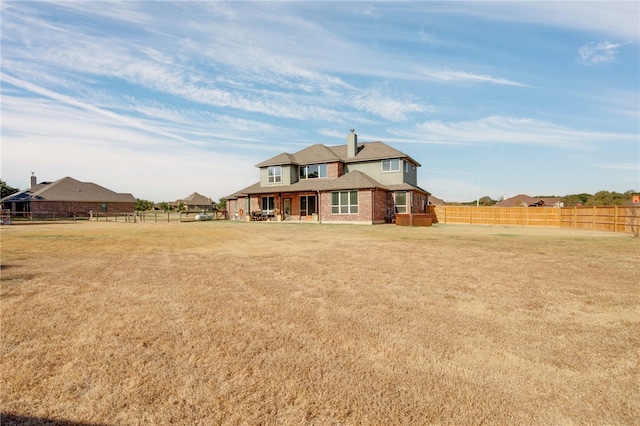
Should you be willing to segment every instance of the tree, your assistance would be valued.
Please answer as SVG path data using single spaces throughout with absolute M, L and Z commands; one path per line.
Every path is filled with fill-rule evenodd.
M 227 199 L 225 198 L 220 198 L 216 206 L 218 210 L 224 210 L 226 209 Z
M 150 201 L 142 199 L 136 199 L 136 203 L 135 208 L 136 211 L 147 211 L 152 209 L 154 204 L 152 201 Z
M 587 193 L 581 193 L 579 194 L 567 195 L 561 198 L 564 206 L 569 207 L 581 205 L 585 205 L 586 203 L 592 195 Z
M 615 192 L 611 192 L 602 190 L 596 193 L 586 201 L 585 205 L 594 206 L 602 206 L 621 205 L 625 204 L 627 200 L 631 198 L 627 196 L 627 195 Z
M 484 196 L 480 198 L 478 204 L 482 206 L 491 206 L 495 204 L 496 204 L 497 201 L 488 196 Z
M 173 210 L 173 207 L 168 203 L 163 201 L 163 202 L 158 203 L 158 208 L 163 211 L 167 212 Z
M 17 188 L 14 188 L 8 185 L 1 178 L 0 181 L 0 198 L 3 198 L 18 192 L 21 191 Z

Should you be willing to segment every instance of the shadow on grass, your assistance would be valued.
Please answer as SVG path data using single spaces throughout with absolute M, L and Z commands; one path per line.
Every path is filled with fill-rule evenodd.
M 2 412 L 0 415 L 0 425 L 4 426 L 15 425 L 19 425 L 24 426 L 28 425 L 41 426 L 107 426 L 102 424 L 78 422 L 70 421 L 28 416 L 11 413 Z

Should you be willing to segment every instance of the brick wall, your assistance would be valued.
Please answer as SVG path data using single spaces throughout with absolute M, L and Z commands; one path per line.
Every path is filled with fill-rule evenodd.
M 102 202 L 67 202 L 61 201 L 57 202 L 51 201 L 39 201 L 30 203 L 32 215 L 37 216 L 50 216 L 55 215 L 59 217 L 72 217 L 75 215 L 88 215 L 88 212 L 102 213 Z M 135 209 L 135 202 L 129 202 L 121 203 L 115 202 L 107 202 L 107 214 L 124 213 L 132 213 Z
M 425 194 L 419 193 L 414 193 L 413 200 L 412 212 L 415 213 L 426 213 L 426 207 L 427 197 Z
M 373 223 L 372 210 L 372 206 L 374 202 L 374 198 L 372 190 L 358 190 L 358 201 L 359 205 L 358 214 L 332 214 L 331 209 L 331 192 L 324 192 L 320 194 L 320 220 L 323 222 L 356 222 Z
M 343 173 L 343 163 L 341 162 L 337 162 L 333 163 L 328 163 L 327 168 L 327 177 L 330 178 L 335 178 L 339 177 L 344 174 Z
M 387 223 L 391 221 L 391 216 L 394 210 L 394 203 L 393 194 L 389 192 L 377 189 L 374 194 L 375 214 L 373 220 L 374 223 Z
M 237 212 L 238 214 L 238 218 L 241 219 L 239 216 L 238 200 L 236 199 L 232 199 L 234 200 L 227 199 L 226 206 L 227 211 L 230 219 L 234 219 L 236 214 Z

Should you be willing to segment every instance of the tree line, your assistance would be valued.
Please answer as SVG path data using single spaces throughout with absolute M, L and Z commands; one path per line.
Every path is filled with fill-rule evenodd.
M 565 207 L 584 206 L 600 206 L 623 205 L 627 204 L 632 199 L 634 195 L 639 195 L 638 191 L 629 190 L 623 193 L 602 190 L 595 193 L 596 194 L 582 193 L 562 196 L 552 195 L 537 195 L 532 198 L 552 198 L 559 197 L 563 203 Z M 504 196 L 497 200 L 485 195 L 478 200 L 459 203 L 447 203 L 449 204 L 468 205 L 473 206 L 477 205 L 484 206 L 492 206 L 499 202 L 504 200 Z

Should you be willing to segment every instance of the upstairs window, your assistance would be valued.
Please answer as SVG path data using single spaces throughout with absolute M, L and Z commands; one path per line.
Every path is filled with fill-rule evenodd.
M 299 175 L 300 179 L 327 178 L 327 164 L 315 164 L 311 165 L 300 166 L 299 171 Z
M 383 160 L 382 163 L 382 171 L 385 172 L 396 172 L 401 170 L 401 166 L 402 160 L 400 159 L 392 159 L 388 160 Z
M 267 168 L 268 183 L 281 183 L 282 181 L 282 167 L 280 166 L 271 166 Z

